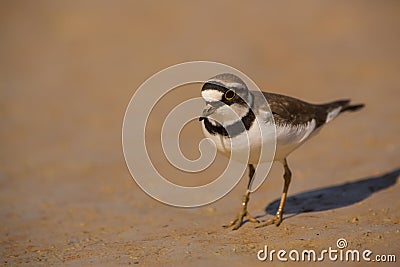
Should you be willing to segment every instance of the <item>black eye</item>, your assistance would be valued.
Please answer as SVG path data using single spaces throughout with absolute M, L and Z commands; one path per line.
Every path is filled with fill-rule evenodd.
M 236 93 L 232 90 L 227 90 L 229 91 L 226 91 L 224 96 L 227 101 L 228 99 L 228 101 L 233 99 L 235 97 Z

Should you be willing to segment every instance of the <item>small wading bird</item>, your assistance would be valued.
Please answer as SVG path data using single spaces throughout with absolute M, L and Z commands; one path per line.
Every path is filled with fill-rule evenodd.
M 232 74 L 224 73 L 210 79 L 203 85 L 201 93 L 206 105 L 200 118 L 205 136 L 212 139 L 215 143 L 219 152 L 229 156 L 236 149 L 243 149 L 242 145 L 234 146 L 240 143 L 240 138 L 246 139 L 246 146 L 250 148 L 250 156 L 246 159 L 249 170 L 249 181 L 247 189 L 242 201 L 242 208 L 237 217 L 224 227 L 233 227 L 233 231 L 240 228 L 245 217 L 251 222 L 261 223 L 256 227 L 261 227 L 274 224 L 278 227 L 282 221 L 283 211 L 288 190 L 292 175 L 287 162 L 287 156 L 298 147 L 315 134 L 326 124 L 343 112 L 360 110 L 364 104 L 351 105 L 349 100 L 340 100 L 324 104 L 312 104 L 287 96 L 271 93 L 255 91 L 250 91 L 240 78 Z M 273 161 L 278 161 L 282 163 L 284 168 L 284 186 L 279 207 L 274 218 L 262 223 L 250 215 L 247 210 L 250 193 L 250 189 L 255 171 L 254 164 L 258 163 L 262 145 L 271 142 L 271 138 L 276 138 L 276 149 Z M 271 127 L 275 127 L 276 135 L 271 135 Z M 264 135 L 256 134 L 261 130 Z M 236 115 L 232 117 L 232 110 Z M 271 115 L 275 123 L 271 122 Z M 250 146 L 247 145 L 247 137 Z

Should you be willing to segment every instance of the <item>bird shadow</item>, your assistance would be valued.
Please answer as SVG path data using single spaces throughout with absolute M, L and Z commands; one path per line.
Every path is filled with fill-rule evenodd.
M 372 194 L 393 186 L 396 182 L 400 174 L 400 168 L 398 168 L 382 175 L 360 179 L 356 181 L 333 186 L 316 189 L 296 194 L 287 198 L 284 210 L 284 214 L 292 214 L 286 217 L 286 219 L 297 215 L 303 213 L 323 211 L 335 209 L 352 205 L 361 201 L 371 196 Z M 276 215 L 275 214 L 279 206 L 280 198 L 273 201 L 265 207 L 265 213 L 262 217 L 268 214 Z

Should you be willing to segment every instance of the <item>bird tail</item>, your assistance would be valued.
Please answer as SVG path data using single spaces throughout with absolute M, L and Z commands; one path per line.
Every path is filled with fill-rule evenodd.
M 350 104 L 350 100 L 340 100 L 329 103 L 321 105 L 325 108 L 325 109 L 327 113 L 326 122 L 326 123 L 330 121 L 336 117 L 341 113 L 347 111 L 352 111 L 350 112 L 356 111 L 364 107 L 364 104 L 358 104 L 352 105 Z
M 362 104 L 356 104 L 354 105 L 347 105 L 342 108 L 341 112 L 347 111 L 351 111 L 352 112 L 357 111 L 364 107 L 366 105 Z
M 341 107 L 340 112 L 341 113 L 347 111 L 352 111 L 350 112 L 356 111 L 364 107 L 366 105 L 362 104 L 358 104 L 352 105 L 351 106 L 349 99 L 344 100 L 340 100 L 325 104 L 324 105 L 328 112 L 329 112 L 338 108 Z

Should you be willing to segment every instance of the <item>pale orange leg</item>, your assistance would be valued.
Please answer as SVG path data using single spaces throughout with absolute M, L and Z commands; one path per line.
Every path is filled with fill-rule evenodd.
M 240 228 L 242 226 L 244 217 L 245 217 L 251 222 L 255 223 L 259 223 L 259 221 L 249 214 L 247 210 L 247 205 L 249 201 L 250 195 L 250 189 L 252 181 L 254 176 L 255 170 L 254 166 L 251 164 L 249 164 L 249 181 L 247 189 L 245 194 L 242 199 L 242 208 L 238 215 L 228 224 L 223 226 L 224 228 L 228 228 L 233 226 L 232 230 L 236 230 Z
M 292 173 L 291 172 L 287 163 L 286 157 L 283 163 L 285 171 L 284 174 L 284 186 L 282 196 L 281 198 L 279 207 L 275 216 L 275 217 L 257 226 L 256 228 L 258 228 L 274 224 L 278 227 L 280 225 L 282 221 L 283 211 L 285 204 L 286 199 L 288 190 L 291 180 Z

